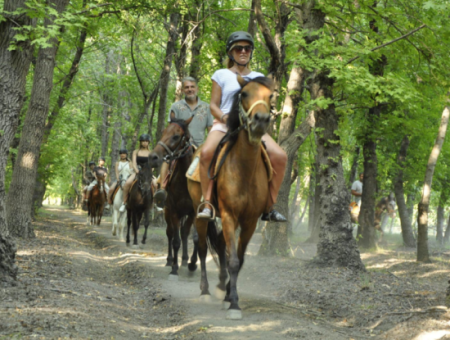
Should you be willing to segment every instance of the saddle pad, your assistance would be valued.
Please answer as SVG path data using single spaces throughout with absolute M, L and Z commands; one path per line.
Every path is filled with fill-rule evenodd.
M 201 148 L 200 146 L 194 156 L 194 159 L 191 164 L 185 176 L 195 182 L 200 182 L 200 173 L 198 163 L 199 165 Z M 268 182 L 272 181 L 273 173 L 273 169 L 268 155 L 266 150 L 261 143 L 261 155 L 266 168 L 267 173 L 268 177 Z M 225 144 L 219 154 L 217 159 L 215 173 L 216 175 L 218 170 L 217 166 L 220 162 L 225 153 L 226 148 L 226 144 Z
M 111 197 L 111 201 L 114 202 L 115 196 L 117 193 L 120 187 L 120 184 L 118 183 L 114 190 L 114 191 Z

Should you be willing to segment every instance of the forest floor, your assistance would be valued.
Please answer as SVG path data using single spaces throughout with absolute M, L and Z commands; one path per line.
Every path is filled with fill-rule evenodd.
M 226 311 L 221 309 L 221 301 L 214 296 L 210 304 L 199 301 L 200 270 L 191 275 L 185 267 L 179 269 L 179 282 L 168 280 L 169 268 L 165 267 L 167 242 L 164 228 L 150 226 L 148 243 L 138 250 L 127 248 L 124 242 L 112 236 L 110 218 L 106 218 L 99 227 L 86 226 L 85 213 L 56 207 L 45 207 L 35 223 L 36 238 L 29 240 L 18 240 L 17 260 L 19 271 L 17 286 L 0 288 L 0 339 L 226 339 L 364 339 L 427 340 L 450 339 L 450 310 L 444 307 L 450 269 L 450 250 L 432 248 L 432 264 L 419 264 L 415 263 L 415 252 L 398 246 L 398 238 L 392 237 L 375 251 L 361 253 L 368 272 L 356 274 L 344 269 L 313 267 L 309 261 L 315 254 L 316 245 L 300 243 L 298 236 L 293 238 L 290 258 L 279 258 L 256 256 L 261 240 L 261 234 L 254 234 L 238 283 L 243 320 L 237 321 L 225 320 Z M 218 280 L 216 264 L 208 258 L 208 276 L 212 293 Z

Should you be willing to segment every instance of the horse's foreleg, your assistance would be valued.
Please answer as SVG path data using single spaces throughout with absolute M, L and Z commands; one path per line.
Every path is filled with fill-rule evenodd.
M 197 231 L 195 225 L 192 233 L 193 237 L 193 245 L 194 243 L 193 251 L 190 262 L 188 266 L 189 271 L 195 271 L 197 268 L 198 250 L 198 239 L 199 239 Z
M 235 233 L 237 221 L 227 212 L 222 212 L 222 228 L 227 250 L 229 255 L 228 264 L 228 269 L 230 277 L 229 286 L 229 293 L 227 297 L 230 303 L 229 309 L 227 313 L 227 318 L 232 319 L 242 319 L 242 314 L 238 302 L 239 300 L 237 292 L 237 279 L 240 267 L 240 262 L 237 253 L 235 242 Z
M 185 219 L 180 231 L 181 232 L 182 250 L 182 266 L 187 266 L 188 264 L 189 257 L 188 252 L 188 239 L 193 221 L 194 217 L 192 213 L 191 215 L 188 215 Z
M 112 235 L 115 236 L 116 236 L 117 232 L 116 233 L 117 227 L 117 222 L 118 224 L 117 217 L 117 212 L 115 208 L 113 207 L 112 225 Z
M 178 262 L 178 252 L 180 248 L 181 243 L 180 234 L 180 220 L 177 214 L 172 214 L 170 220 L 173 230 L 173 240 L 172 242 L 174 255 L 173 256 L 173 261 L 171 275 L 178 275 L 178 271 L 179 267 Z
M 220 269 L 219 276 L 219 281 L 220 281 L 217 286 L 220 290 L 225 291 L 226 289 L 226 281 L 228 277 L 227 269 L 226 256 L 226 245 L 223 233 L 223 231 L 221 231 L 218 236 L 219 240 L 219 244 L 218 246 L 219 250 L 218 254 L 219 258 Z M 226 295 L 226 301 L 229 301 L 229 288 L 228 291 Z
M 144 244 L 146 243 L 148 227 L 149 225 L 149 210 L 145 210 L 147 211 L 144 211 L 144 226 L 145 228 L 143 237 L 142 242 L 142 244 Z
M 138 233 L 139 225 L 142 215 L 142 213 L 134 212 L 132 216 L 133 220 L 133 224 L 134 238 L 133 245 L 137 246 L 138 244 L 138 236 L 137 238 Z
M 171 221 L 169 210 L 168 208 L 164 210 L 164 216 L 166 223 L 166 234 L 168 241 L 168 253 L 166 265 L 171 267 L 173 264 L 172 243 L 174 231 L 174 227 L 172 226 Z
M 132 213 L 129 211 L 128 210 L 127 217 L 127 230 L 126 243 L 128 247 L 130 244 L 130 232 L 132 220 Z

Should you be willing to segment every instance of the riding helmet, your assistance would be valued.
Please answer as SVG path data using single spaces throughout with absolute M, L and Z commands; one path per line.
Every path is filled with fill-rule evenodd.
M 88 164 L 88 166 L 95 165 L 97 164 L 93 161 L 90 161 Z
M 139 139 L 139 141 L 150 141 L 150 135 L 148 134 L 142 134 Z
M 128 151 L 125 149 L 120 149 L 119 152 L 119 154 L 128 154 Z
M 253 48 L 254 46 L 254 40 L 252 36 L 248 32 L 242 31 L 237 31 L 235 32 L 234 32 L 228 37 L 226 45 L 226 52 L 228 53 L 231 48 L 233 44 L 239 41 L 246 41 L 250 43 Z

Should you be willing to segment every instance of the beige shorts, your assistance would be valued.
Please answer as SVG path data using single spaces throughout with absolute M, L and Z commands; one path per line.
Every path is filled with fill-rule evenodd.
M 214 119 L 213 123 L 212 128 L 209 132 L 218 131 L 225 133 L 229 132 L 228 131 L 228 127 L 223 123 L 216 119 Z

